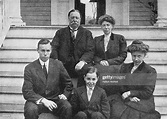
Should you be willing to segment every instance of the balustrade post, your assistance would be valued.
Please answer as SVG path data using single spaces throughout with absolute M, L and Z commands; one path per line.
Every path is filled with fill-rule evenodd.
M 26 23 L 22 21 L 22 19 L 20 9 L 20 0 L 5 0 L 5 3 L 8 7 L 9 11 L 8 12 L 12 27 L 13 26 L 24 26 L 25 24 Z
M 158 16 L 157 20 L 158 20 L 156 23 L 156 25 L 159 25 L 157 26 L 162 27 L 167 26 L 167 0 L 157 0 L 158 6 Z

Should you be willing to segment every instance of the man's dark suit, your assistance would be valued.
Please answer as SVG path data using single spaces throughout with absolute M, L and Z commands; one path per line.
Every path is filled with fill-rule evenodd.
M 92 34 L 89 30 L 86 29 L 81 26 L 79 26 L 77 33 L 76 38 L 74 41 L 74 47 L 73 46 L 73 44 L 71 42 L 72 39 L 71 38 L 70 28 L 68 27 L 63 28 L 57 31 L 54 37 L 52 43 L 51 41 L 52 49 L 51 58 L 56 59 L 58 59 L 63 62 L 63 63 L 71 78 L 77 78 L 78 76 L 75 70 L 75 66 L 78 62 L 83 60 L 84 61 L 88 64 L 92 62 L 94 54 L 94 44 Z M 73 50 L 72 53 L 70 52 L 72 47 L 74 48 Z
M 88 102 L 87 91 L 85 86 L 81 86 L 83 87 L 80 87 L 74 90 L 74 94 L 71 99 L 71 102 L 70 100 L 74 113 L 74 114 L 80 111 L 82 111 L 89 115 L 93 112 L 99 112 L 106 118 L 104 119 L 109 119 L 110 115 L 110 107 L 109 103 L 107 99 L 106 93 L 105 93 L 104 89 L 101 88 L 97 86 L 95 86 L 90 102 L 89 100 Z
M 95 40 L 95 53 L 94 60 L 95 64 L 99 64 L 101 60 L 107 60 L 110 66 L 111 65 L 118 65 L 123 63 L 127 56 L 127 54 L 126 50 L 127 44 L 125 39 L 122 35 L 111 33 L 110 39 L 107 47 L 107 51 L 105 53 L 104 42 L 104 35 L 99 36 L 94 38 Z
M 60 61 L 51 59 L 49 59 L 48 77 L 46 78 L 41 65 L 39 61 L 39 59 L 38 59 L 33 62 L 29 64 L 25 67 L 24 74 L 24 81 L 22 89 L 23 94 L 24 98 L 27 100 L 25 107 L 25 109 L 28 109 L 27 105 L 28 106 L 27 102 L 31 102 L 35 104 L 37 103 L 35 102 L 44 97 L 45 98 L 49 100 L 51 100 L 57 103 L 59 100 L 58 95 L 62 94 L 63 93 L 67 98 L 70 93 L 70 91 L 66 88 L 70 89 L 71 81 L 71 80 L 67 72 Z M 25 111 L 26 113 L 26 110 Z

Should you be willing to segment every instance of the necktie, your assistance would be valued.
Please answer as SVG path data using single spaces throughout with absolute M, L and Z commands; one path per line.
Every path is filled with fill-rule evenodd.
M 74 30 L 72 29 L 70 30 L 72 39 L 75 40 L 75 32 L 78 30 Z
M 47 70 L 45 64 L 45 62 L 43 66 L 43 72 L 44 72 L 46 79 L 47 77 Z
M 90 88 L 89 87 L 87 93 L 88 97 L 88 101 L 90 101 L 92 95 L 92 91 L 94 91 Z

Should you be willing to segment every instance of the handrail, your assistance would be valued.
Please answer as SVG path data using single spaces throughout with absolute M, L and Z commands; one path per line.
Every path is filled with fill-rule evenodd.
M 9 13 L 8 10 L 8 6 L 7 5 L 9 4 L 5 4 L 5 0 L 1 0 L 0 3 L 0 11 L 1 9 L 0 14 L 1 17 L 0 21 L 0 25 L 1 23 L 0 28 L 0 47 L 2 47 L 2 44 L 10 28 L 11 21 L 10 21 L 8 13 Z

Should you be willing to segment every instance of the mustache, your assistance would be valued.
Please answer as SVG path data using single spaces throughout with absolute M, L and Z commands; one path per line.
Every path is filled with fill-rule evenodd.
M 71 24 L 78 23 L 77 21 L 72 21 Z

